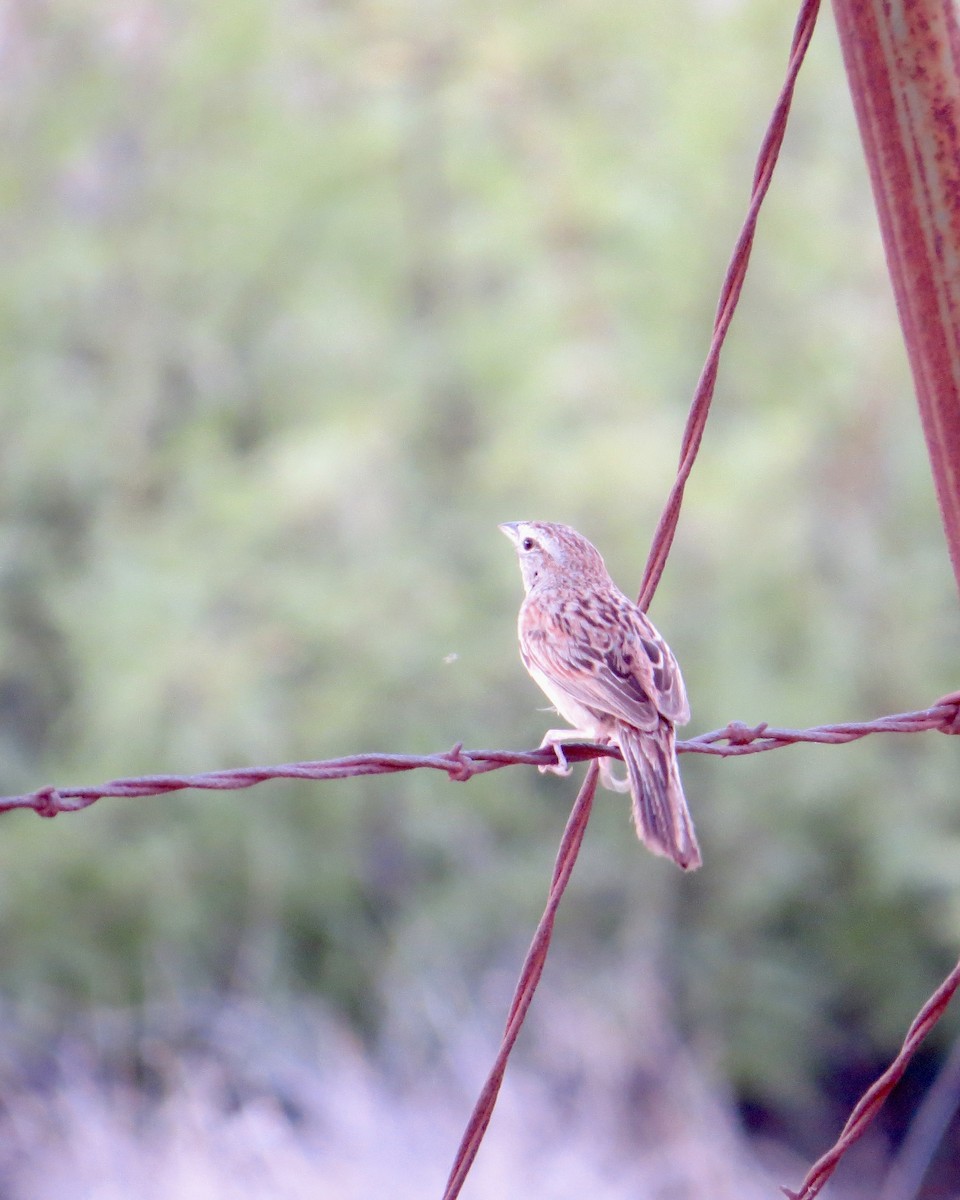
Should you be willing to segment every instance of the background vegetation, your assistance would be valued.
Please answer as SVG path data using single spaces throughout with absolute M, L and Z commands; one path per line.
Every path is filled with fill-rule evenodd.
M 4 793 L 133 774 L 324 757 L 357 751 L 536 745 L 548 719 L 517 658 L 514 624 L 521 582 L 496 522 L 530 516 L 569 521 L 595 540 L 624 589 L 635 591 L 706 345 L 720 276 L 746 201 L 755 150 L 783 72 L 792 16 L 778 3 L 487 2 L 73 0 L 8 4 L 2 18 L 0 89 L 0 391 L 0 787 Z M 9 1036 L 81 1023 L 104 1011 L 193 1013 L 202 1002 L 263 1005 L 262 1038 L 286 1002 L 321 1002 L 402 1070 L 428 1069 L 438 1043 L 495 1033 L 519 956 L 537 915 L 573 785 L 517 769 L 456 787 L 432 774 L 114 803 L 50 823 L 9 815 L 0 842 L 0 952 Z M 806 725 L 923 706 L 956 685 L 957 605 L 830 12 L 821 16 L 671 562 L 651 612 L 683 664 L 698 732 L 732 719 Z M 818 1149 L 852 1094 L 891 1053 L 916 1009 L 957 953 L 960 826 L 956 814 L 957 747 L 934 736 L 682 764 L 707 866 L 689 880 L 637 849 L 621 797 L 601 799 L 562 919 L 548 989 L 573 998 L 591 1040 L 644 1038 L 632 1015 L 654 979 L 682 1038 L 752 1124 L 805 1152 Z

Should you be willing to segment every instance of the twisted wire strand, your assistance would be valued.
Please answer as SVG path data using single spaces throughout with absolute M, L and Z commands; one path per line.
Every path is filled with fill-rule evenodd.
M 242 790 L 271 780 L 286 779 L 320 781 L 430 769 L 445 772 L 453 782 L 466 782 L 474 776 L 515 765 L 545 767 L 557 765 L 556 753 L 550 746 L 529 750 L 465 750 L 460 742 L 449 750 L 428 755 L 372 753 L 268 766 L 249 766 L 192 774 L 159 774 L 117 779 L 97 785 L 70 787 L 46 786 L 25 794 L 0 797 L 0 812 L 27 808 L 46 818 L 79 811 L 104 798 L 139 798 L 189 789 L 206 790 Z M 867 721 L 823 725 L 805 729 L 781 728 L 762 723 L 752 727 L 736 720 L 724 727 L 677 743 L 677 751 L 725 757 L 759 753 L 801 743 L 840 745 L 875 734 L 914 733 L 935 730 L 950 734 L 960 733 L 960 691 L 944 697 L 926 709 L 884 716 Z M 577 741 L 564 746 L 564 756 L 571 764 L 605 757 L 622 758 L 616 746 Z
M 794 31 L 786 77 L 762 141 L 756 164 L 749 207 L 733 250 L 721 288 L 710 347 L 694 393 L 682 439 L 678 471 L 654 535 L 638 597 L 638 605 L 645 611 L 649 605 L 664 569 L 675 535 L 685 486 L 694 465 L 711 406 L 722 349 L 740 297 L 748 266 L 760 210 L 770 185 L 783 141 L 797 78 L 813 33 L 821 0 L 803 0 Z
M 902 1077 L 910 1061 L 925 1038 L 944 1013 L 960 983 L 960 962 L 959 962 L 926 1002 L 910 1026 L 898 1055 L 886 1070 L 867 1090 L 856 1104 L 836 1143 L 811 1166 L 797 1193 L 785 1187 L 781 1188 L 788 1200 L 814 1200 L 830 1178 L 845 1153 L 866 1131 L 893 1089 Z
M 456 1200 L 466 1179 L 489 1123 L 510 1055 L 527 1013 L 545 964 L 557 909 L 576 862 L 593 804 L 599 771 L 597 761 L 592 761 L 567 823 L 558 852 L 545 910 L 536 930 L 521 970 L 499 1050 L 469 1119 L 452 1165 L 442 1200 Z

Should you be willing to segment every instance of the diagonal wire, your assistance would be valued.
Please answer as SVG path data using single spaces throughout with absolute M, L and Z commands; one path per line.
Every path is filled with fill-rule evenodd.
M 759 151 L 748 210 L 733 251 L 721 289 L 711 344 L 695 390 L 683 435 L 678 472 L 656 529 L 637 601 L 642 610 L 647 609 L 662 575 L 675 535 L 685 486 L 693 467 L 704 431 L 713 396 L 722 348 L 740 296 L 748 265 L 760 209 L 769 188 L 782 144 L 797 77 L 812 36 L 821 0 L 804 0 L 797 19 L 786 77 Z
M 947 1059 L 911 1121 L 906 1134 L 888 1170 L 877 1200 L 916 1200 L 925 1177 L 943 1139 L 960 1106 L 960 1039 L 956 1039 Z
M 929 1032 L 942 1016 L 960 983 L 960 963 L 958 963 L 925 1004 L 912 1023 L 897 1057 L 858 1101 L 835 1145 L 811 1167 L 796 1193 L 785 1187 L 781 1189 L 788 1200 L 814 1200 L 830 1178 L 846 1151 L 863 1135 L 904 1073 L 908 1064 Z
M 476 1155 L 492 1115 L 509 1057 L 521 1029 L 544 967 L 558 907 L 577 858 L 592 808 L 599 770 L 595 760 L 590 766 L 567 823 L 559 848 L 545 911 L 538 925 L 522 967 L 508 1015 L 501 1046 L 469 1119 L 452 1167 L 442 1200 L 454 1200 L 459 1195 Z
M 761 205 L 769 187 L 782 142 L 796 79 L 810 40 L 819 7 L 819 0 L 803 0 L 793 39 L 786 78 L 762 144 L 755 173 L 751 202 L 723 284 L 710 349 L 693 399 L 684 434 L 677 476 L 655 534 L 638 599 L 639 606 L 646 610 L 662 574 L 675 535 L 683 491 L 697 455 L 713 395 L 721 351 L 743 284 Z M 542 958 L 536 949 L 540 935 L 539 928 L 508 1018 L 507 1030 L 494 1066 L 468 1124 L 443 1199 L 453 1200 L 459 1193 L 488 1124 L 510 1052 L 529 1003 L 522 986 L 529 968 L 534 977 L 529 996 L 542 969 Z M 566 882 L 559 868 L 560 856 L 542 929 L 558 903 Z M 599 765 L 592 762 L 574 812 L 589 790 L 589 804 L 595 789 Z M 751 731 L 743 730 L 742 743 L 756 740 Z M 549 935 L 541 951 L 545 958 Z

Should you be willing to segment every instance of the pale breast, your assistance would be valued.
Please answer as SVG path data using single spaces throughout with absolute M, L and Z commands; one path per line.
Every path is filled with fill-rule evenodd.
M 529 673 L 563 718 L 575 728 L 589 734 L 595 739 L 606 733 L 609 722 L 605 716 L 583 704 L 562 687 L 556 680 L 547 675 L 524 656 L 524 662 Z

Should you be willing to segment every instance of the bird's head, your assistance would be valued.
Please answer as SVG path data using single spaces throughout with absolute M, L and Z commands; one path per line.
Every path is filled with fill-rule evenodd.
M 528 593 L 535 584 L 574 580 L 580 577 L 607 573 L 602 557 L 594 546 L 572 528 L 566 525 L 532 521 L 502 523 L 499 528 L 514 544 L 517 551 L 523 582 Z

